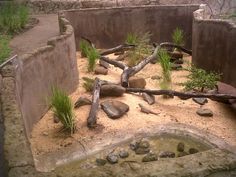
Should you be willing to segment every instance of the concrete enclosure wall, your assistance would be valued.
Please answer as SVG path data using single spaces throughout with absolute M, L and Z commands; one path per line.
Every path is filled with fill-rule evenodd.
M 104 48 L 115 46 L 119 44 L 123 43 L 128 33 L 141 32 L 149 32 L 153 35 L 151 38 L 152 42 L 157 42 L 172 41 L 171 36 L 174 30 L 178 27 L 184 30 L 185 36 L 185 44 L 187 48 L 191 48 L 192 34 L 192 22 L 193 12 L 200 7 L 197 5 L 181 5 L 177 6 L 151 6 L 129 7 L 118 8 L 96 9 L 89 9 L 73 10 L 65 11 L 65 16 L 70 22 L 74 29 L 75 33 L 75 37 L 77 49 L 78 49 L 81 36 L 87 37 L 95 43 L 97 47 Z
M 235 51 L 236 43 L 236 25 L 232 23 L 226 21 L 220 20 L 207 19 L 206 14 L 204 8 L 199 10 L 194 13 L 193 30 L 193 63 L 198 67 L 208 70 L 216 71 L 217 72 L 222 73 L 222 81 L 235 87 L 236 87 L 236 49 Z

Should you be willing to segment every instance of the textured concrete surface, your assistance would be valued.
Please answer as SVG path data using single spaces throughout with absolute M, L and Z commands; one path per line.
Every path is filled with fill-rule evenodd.
M 93 41 L 97 47 L 102 48 L 106 48 L 113 47 L 117 45 L 122 44 L 125 40 L 128 33 L 143 32 L 141 33 L 149 32 L 152 34 L 151 39 L 152 42 L 161 42 L 172 41 L 171 36 L 174 30 L 178 27 L 183 29 L 185 37 L 185 45 L 187 48 L 191 48 L 192 26 L 192 13 L 200 6 L 194 5 L 190 6 L 186 5 L 180 6 L 152 6 L 130 7 L 117 8 L 97 9 L 91 9 L 73 10 L 65 11 L 65 16 L 70 22 L 74 29 L 77 49 L 78 49 L 80 40 L 82 36 L 86 37 Z

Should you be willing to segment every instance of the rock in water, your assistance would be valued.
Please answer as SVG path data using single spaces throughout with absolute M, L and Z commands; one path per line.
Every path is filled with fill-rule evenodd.
M 144 154 L 146 154 L 150 152 L 150 148 L 148 147 L 150 147 L 150 143 L 145 139 L 143 139 L 139 141 L 138 146 L 135 150 L 135 153 L 139 155 Z
M 98 166 L 103 166 L 108 162 L 104 159 L 96 159 L 96 162 Z
M 154 104 L 155 102 L 155 96 L 150 94 L 144 93 L 142 93 L 142 96 L 145 101 L 150 105 Z
M 183 152 L 184 151 L 184 147 L 185 147 L 184 143 L 180 142 L 177 146 L 177 151 L 179 152 Z
M 98 74 L 107 75 L 108 73 L 108 69 L 104 68 L 106 67 L 101 66 L 97 65 L 99 66 L 96 66 L 94 72 L 96 73 L 94 74 Z
M 129 78 L 129 87 L 132 88 L 145 88 L 146 84 L 146 82 L 144 78 L 136 77 L 137 76 L 133 76 Z
M 125 92 L 125 88 L 121 86 L 113 84 L 108 84 L 106 85 L 102 85 L 101 87 L 100 96 L 112 96 L 117 97 L 122 96 Z
M 163 151 L 159 153 L 159 157 L 162 158 L 174 158 L 175 157 L 175 153 L 170 151 Z
M 142 162 L 144 162 L 157 161 L 158 159 L 158 158 L 157 154 L 153 153 L 149 153 L 143 157 Z
M 115 154 L 111 153 L 107 155 L 107 161 L 111 164 L 119 163 L 118 162 L 118 156 Z
M 208 102 L 207 98 L 192 98 L 193 101 L 201 105 L 203 105 Z
M 196 113 L 201 116 L 206 117 L 212 117 L 213 116 L 213 112 L 209 109 L 205 109 L 202 108 L 198 109 Z
M 91 105 L 92 103 L 93 102 L 89 99 L 85 97 L 81 97 L 75 102 L 74 107 L 74 108 L 78 108 L 85 105 Z
M 199 152 L 200 151 L 195 148 L 190 148 L 189 150 L 189 154 L 194 154 Z
M 114 119 L 116 119 L 122 117 L 125 113 L 129 111 L 129 106 L 126 104 L 119 101 L 112 100 L 109 100 L 102 102 L 101 105 L 102 108 L 109 118 Z
M 121 150 L 119 153 L 120 158 L 127 158 L 129 155 L 128 151 L 124 150 Z

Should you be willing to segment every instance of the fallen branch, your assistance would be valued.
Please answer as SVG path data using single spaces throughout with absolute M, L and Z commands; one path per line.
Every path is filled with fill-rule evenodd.
M 176 48 L 190 55 L 192 55 L 192 50 L 189 50 L 181 46 L 177 45 L 173 43 L 167 42 L 163 42 L 165 43 L 161 43 L 160 46 L 161 48 L 168 47 Z M 153 45 L 156 47 L 158 45 L 154 43 Z
M 89 115 L 87 119 L 87 126 L 90 128 L 94 128 L 96 126 L 97 120 L 97 113 L 99 106 L 100 91 L 101 87 L 101 82 L 98 77 L 97 79 L 96 77 L 94 84 L 93 95 L 92 100 L 92 104 L 90 110 Z
M 186 93 L 170 90 L 151 90 L 147 89 L 131 88 L 126 88 L 126 92 L 142 93 L 144 92 L 150 94 L 157 95 L 161 95 L 176 96 L 180 98 L 188 99 L 193 98 L 208 98 L 214 100 L 216 99 L 218 101 L 223 100 L 236 99 L 236 95 L 225 94 L 205 93 Z
M 135 46 L 136 45 L 128 44 L 123 44 L 118 46 L 117 46 L 113 48 L 108 49 L 100 53 L 100 55 L 103 55 L 101 56 L 110 54 L 124 50 L 128 50 L 134 48 Z
M 122 63 L 115 60 L 112 60 L 107 57 L 103 56 L 102 57 L 101 55 L 100 60 L 102 60 L 110 64 L 114 65 L 114 66 L 119 68 L 123 70 L 125 69 L 126 65 Z

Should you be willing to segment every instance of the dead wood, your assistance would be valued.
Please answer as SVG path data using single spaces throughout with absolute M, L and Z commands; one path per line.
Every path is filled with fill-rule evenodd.
M 118 52 L 127 50 L 132 49 L 136 46 L 135 45 L 129 44 L 124 44 L 117 46 L 113 48 L 108 49 L 100 53 L 101 56 L 102 54 L 102 56 Z
M 161 43 L 160 46 L 161 48 L 168 47 L 176 48 L 190 55 L 192 55 L 192 50 L 189 50 L 181 46 L 177 45 L 173 43 L 167 42 L 163 42 L 165 43 Z

